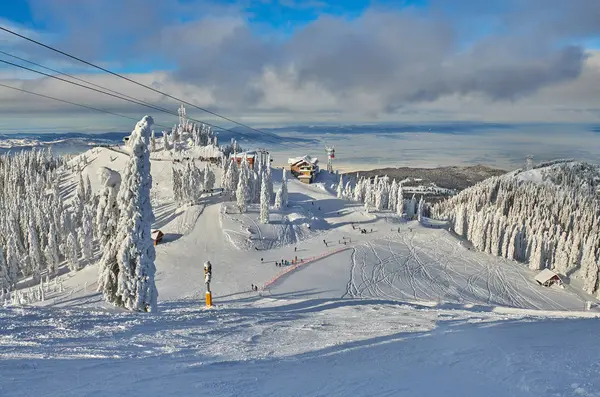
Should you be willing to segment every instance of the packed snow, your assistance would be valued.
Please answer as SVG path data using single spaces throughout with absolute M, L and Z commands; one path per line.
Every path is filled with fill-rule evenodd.
M 56 277 L 35 286 L 25 280 L 18 283 L 20 303 L 6 297 L 5 307 L 0 309 L 0 396 L 56 395 L 61 396 L 142 394 L 146 396 L 183 395 L 235 396 L 240 395 L 397 395 L 600 396 L 599 336 L 596 330 L 600 315 L 594 298 L 569 285 L 544 287 L 533 281 L 537 272 L 520 263 L 474 250 L 473 244 L 446 229 L 446 223 L 423 217 L 425 203 L 403 195 L 402 184 L 381 180 L 372 185 L 363 180 L 357 194 L 334 174 L 320 173 L 315 184 L 306 185 L 276 167 L 257 174 L 233 164 L 223 170 L 198 150 L 165 149 L 154 135 L 149 139 L 151 180 L 135 176 L 148 166 L 134 140 L 121 148 L 95 148 L 71 160 L 61 176 L 61 194 L 76 211 L 88 198 L 88 189 L 98 196 L 96 219 L 113 226 L 95 241 L 91 259 L 72 258 L 74 271 L 61 261 Z M 144 268 L 154 278 L 158 293 L 156 313 L 130 312 L 108 303 L 97 285 L 102 253 L 113 232 L 131 239 L 143 239 L 150 229 L 148 208 L 131 216 L 138 217 L 137 224 L 113 224 L 117 190 L 125 184 L 130 191 L 143 192 L 152 181 L 151 190 L 136 198 L 152 204 L 153 229 L 161 229 L 165 238 L 152 249 L 146 245 L 146 260 L 156 253 L 155 268 L 148 262 Z M 212 261 L 213 308 L 204 308 L 203 262 Z M 152 287 L 146 286 L 148 300 L 129 303 L 144 310 L 153 306 Z M 90 228 L 87 204 L 82 206 L 82 231 Z M 72 256 L 76 256 L 88 239 L 73 240 Z M 202 186 L 201 192 L 189 192 L 188 185 Z M 200 129 L 188 139 L 203 140 Z M 132 188 L 134 183 L 146 184 L 146 188 Z M 238 175 L 248 172 L 243 182 Z

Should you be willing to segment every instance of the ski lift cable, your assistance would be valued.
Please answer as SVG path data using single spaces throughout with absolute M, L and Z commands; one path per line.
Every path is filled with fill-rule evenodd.
M 123 100 L 127 102 L 133 103 L 174 116 L 179 116 L 178 113 L 159 106 L 144 103 L 137 100 L 129 99 L 119 95 L 108 92 L 73 81 L 68 80 L 57 76 L 40 71 L 21 65 L 8 61 L 0 59 L 0 63 L 6 64 L 42 75 L 66 83 L 90 90 L 116 98 Z M 220 130 L 230 132 L 244 136 L 248 136 L 244 133 L 229 129 L 189 117 L 186 118 L 189 120 L 204 124 Z
M 124 118 L 135 121 L 140 121 L 133 117 L 132 117 L 117 113 L 111 111 L 77 103 L 62 99 L 31 91 L 0 83 L 0 87 L 14 90 L 44 98 L 76 106 L 99 112 L 116 116 Z M 158 124 L 153 124 L 163 128 L 171 128 L 164 125 Z
M 0 30 L 13 35 L 60 54 L 77 61 L 105 72 L 139 86 L 160 94 L 177 101 L 225 120 L 240 126 L 265 135 L 276 136 L 276 135 L 251 127 L 243 123 L 238 122 L 230 118 L 221 115 L 217 113 L 184 100 L 132 79 L 95 64 L 43 43 L 18 33 L 0 25 Z

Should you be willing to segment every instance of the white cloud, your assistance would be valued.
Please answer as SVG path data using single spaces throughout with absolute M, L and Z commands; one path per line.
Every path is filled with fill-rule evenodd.
M 96 1 L 74 3 L 66 0 L 33 0 L 34 16 L 69 34 L 67 40 L 10 25 L 29 36 L 39 38 L 112 67 L 125 67 L 133 62 L 150 64 L 157 59 L 173 64 L 174 71 L 156 71 L 128 76 L 204 107 L 209 107 L 230 117 L 263 125 L 269 123 L 459 120 L 516 121 L 597 121 L 600 114 L 600 53 L 591 50 L 586 58 L 576 39 L 599 31 L 589 18 L 580 19 L 597 8 L 596 1 L 580 0 L 566 8 L 553 0 L 554 9 L 537 0 L 527 3 L 509 2 L 496 18 L 504 23 L 502 30 L 492 23 L 489 34 L 464 39 L 459 20 L 452 17 L 435 0 L 432 4 L 437 13 L 371 8 L 355 19 L 325 15 L 301 28 L 284 40 L 255 32 L 243 8 L 238 5 L 222 6 L 204 2 L 150 1 L 139 0 L 109 8 Z M 4 83 L 87 105 L 135 115 L 154 111 L 49 79 L 31 79 L 30 74 L 0 67 L 0 79 Z M 40 114 L 59 113 L 81 115 L 71 107 L 0 88 L 0 114 Z M 178 104 L 152 92 L 107 75 L 78 75 L 101 85 L 174 110 Z M 30 54 L 22 43 L 10 38 L 19 55 L 27 54 L 51 66 L 70 71 L 73 66 L 59 57 L 43 58 L 38 50 Z M 455 5 L 470 11 L 463 17 L 472 19 L 481 12 L 474 0 L 459 0 Z M 300 2 L 292 1 L 281 4 L 296 7 Z M 505 3 L 492 1 L 486 7 L 498 6 Z M 112 57 L 104 57 L 107 52 L 115 52 Z M 197 118 L 206 117 L 198 111 Z

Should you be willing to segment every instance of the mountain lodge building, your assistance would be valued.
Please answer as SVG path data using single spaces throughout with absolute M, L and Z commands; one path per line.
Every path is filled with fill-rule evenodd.
M 302 182 L 308 184 L 314 182 L 315 175 L 319 170 L 318 159 L 307 155 L 299 157 L 291 158 L 288 159 L 288 164 L 290 168 L 291 173 Z

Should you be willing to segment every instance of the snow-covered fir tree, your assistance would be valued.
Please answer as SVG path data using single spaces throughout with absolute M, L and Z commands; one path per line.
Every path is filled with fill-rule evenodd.
M 56 275 L 60 261 L 60 257 L 59 248 L 57 237 L 57 232 L 53 223 L 50 226 L 47 238 L 48 243 L 45 249 L 44 253 L 46 257 L 46 261 L 48 272 L 51 276 Z
M 92 202 L 93 200 L 93 191 L 90 178 L 89 175 L 86 175 L 85 186 L 85 203 L 87 204 Z
M 84 207 L 87 201 L 86 189 L 84 180 L 83 175 L 79 172 L 79 179 L 72 205 L 73 212 L 73 216 L 72 220 L 74 221 L 74 227 L 78 227 L 81 226 L 81 220 L 83 212 Z
M 15 236 L 10 235 L 8 241 L 7 248 L 5 252 L 6 254 L 5 258 L 7 265 L 7 275 L 9 280 L 12 287 L 11 289 L 14 289 L 14 285 L 17 283 L 19 274 L 19 260 L 18 256 L 19 254 L 15 238 Z
M 238 179 L 238 183 L 236 193 L 237 206 L 240 213 L 245 213 L 247 209 L 247 205 L 246 196 L 247 188 L 246 184 L 247 180 L 243 171 L 242 170 Z
M 418 203 L 417 214 L 417 218 L 419 222 L 421 222 L 424 208 L 424 199 L 422 195 Z
M 210 191 L 214 188 L 215 182 L 215 175 L 213 171 L 209 168 L 208 163 L 205 166 L 204 172 L 203 177 L 204 175 L 204 190 L 209 191 Z
M 101 185 L 98 204 L 96 211 L 96 237 L 99 242 L 100 250 L 103 254 L 110 239 L 115 237 L 117 222 L 118 224 L 119 210 L 116 200 L 121 181 L 121 177 L 119 173 L 107 167 L 101 167 L 98 171 L 97 175 Z
M 361 202 L 364 200 L 365 186 L 365 182 L 364 178 L 359 178 L 361 179 L 358 179 L 356 184 L 354 188 L 353 197 L 354 201 Z
M 372 192 L 372 185 L 371 180 L 367 178 L 365 181 L 364 203 L 364 210 L 368 212 L 370 208 L 371 208 L 373 203 L 372 200 L 373 195 Z
M 472 241 L 476 248 L 486 252 L 526 263 L 534 270 L 539 270 L 547 267 L 562 275 L 581 279 L 584 291 L 591 294 L 598 293 L 598 284 L 600 243 L 599 238 L 600 202 L 596 192 L 600 184 L 600 166 L 561 160 L 533 166 L 528 172 L 519 170 L 503 176 L 490 178 L 433 207 L 433 215 L 440 219 L 447 219 L 456 233 Z M 530 178 L 531 174 L 535 174 L 535 179 Z
M 378 184 L 374 186 L 374 204 L 375 208 L 377 211 L 381 211 L 383 209 L 384 205 L 384 184 L 380 180 Z
M 270 154 L 269 154 L 267 159 L 266 174 L 266 179 L 268 191 L 269 203 L 270 204 L 273 199 L 274 194 L 274 190 L 272 176 L 270 160 Z
M 236 191 L 237 187 L 239 183 L 239 179 L 238 166 L 236 161 L 232 160 L 229 165 L 227 171 L 225 178 L 224 185 L 222 186 L 227 193 L 228 193 L 230 197 L 233 197 Z
M 171 146 L 169 140 L 168 131 L 163 131 L 163 135 L 162 144 L 164 151 L 167 151 L 171 150 Z
M 156 150 L 156 139 L 154 130 L 152 130 L 152 132 L 150 142 L 150 150 L 151 152 L 155 152 Z
M 75 271 L 79 270 L 79 247 L 77 242 L 77 238 L 74 230 L 71 230 L 67 237 L 66 248 L 66 257 L 68 266 L 71 271 Z
M 251 175 L 250 182 L 251 188 L 250 190 L 251 192 L 249 201 L 255 203 L 260 202 L 260 193 L 261 189 L 262 177 L 254 170 L 250 170 L 250 177 Z
M 12 290 L 12 283 L 10 277 L 9 279 L 9 274 L 8 267 L 2 247 L 0 247 L 0 292 Z
M 340 174 L 339 179 L 337 186 L 337 190 L 336 192 L 337 194 L 337 198 L 341 199 L 344 198 L 343 181 L 343 175 L 341 175 Z
M 152 180 L 150 169 L 149 142 L 153 120 L 150 116 L 146 116 L 137 123 L 134 132 L 136 132 L 130 157 L 125 168 L 120 189 L 117 197 L 120 213 L 116 242 L 118 242 L 116 260 L 118 268 L 116 296 L 109 297 L 111 302 L 130 310 L 151 312 L 156 311 L 158 294 L 155 283 L 155 250 L 151 234 L 151 226 L 154 221 L 154 217 L 150 200 L 150 190 L 152 186 Z
M 269 224 L 269 194 L 268 187 L 267 174 L 263 172 L 262 184 L 261 182 L 260 209 L 260 222 L 264 224 Z
M 347 181 L 344 190 L 344 197 L 351 200 L 353 198 L 353 194 L 352 183 L 349 181 Z
M 397 199 L 396 204 L 396 214 L 400 215 L 401 217 L 404 213 L 404 197 L 403 190 L 401 182 L 398 187 Z
M 44 263 L 42 257 L 43 253 L 40 246 L 38 237 L 36 229 L 32 221 L 30 224 L 28 232 L 29 256 L 29 263 L 31 267 L 28 272 L 33 278 L 35 282 L 39 281 L 42 269 L 44 268 Z
M 396 212 L 397 201 L 398 195 L 398 185 L 395 179 L 394 179 L 390 187 L 389 197 L 388 202 L 388 208 L 394 212 Z
M 288 206 L 288 202 L 287 179 L 286 171 L 284 168 L 281 175 L 281 185 L 277 191 L 275 198 L 275 208 L 280 209 Z
M 93 220 L 92 209 L 90 205 L 86 205 L 83 212 L 82 225 L 81 230 L 79 234 L 79 242 L 81 249 L 81 253 L 84 260 L 89 261 L 93 260 Z

